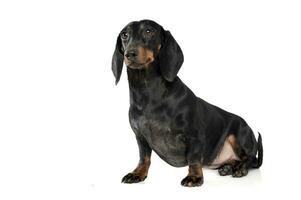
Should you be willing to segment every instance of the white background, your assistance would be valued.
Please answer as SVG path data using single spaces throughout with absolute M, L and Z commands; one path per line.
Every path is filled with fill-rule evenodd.
M 301 30 L 301 12 L 300 1 L 267 1 L 263 0 L 243 1 L 165 1 L 161 0 L 141 1 L 62 1 L 0 1 L 0 200 L 17 199 L 73 199 L 250 199 L 273 198 L 301 199 L 298 190 L 300 186 L 300 120 L 301 108 L 300 104 Z M 201 188 L 183 188 L 179 182 L 187 175 L 187 168 L 173 168 L 153 154 L 149 176 L 144 183 L 128 185 L 120 183 L 122 176 L 134 169 L 138 161 L 138 150 L 135 139 L 128 122 L 129 95 L 126 74 L 124 69 L 119 85 L 115 86 L 110 64 L 118 32 L 129 22 L 146 18 L 155 20 L 174 35 L 184 53 L 185 61 L 178 75 L 200 98 L 241 116 L 256 130 L 260 131 L 263 137 L 264 153 L 264 161 L 261 170 L 252 170 L 246 178 L 238 179 L 218 176 L 216 171 L 204 170 L 205 182 Z

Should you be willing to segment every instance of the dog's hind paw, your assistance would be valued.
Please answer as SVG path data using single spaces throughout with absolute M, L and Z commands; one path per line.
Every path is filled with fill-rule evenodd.
M 218 172 L 220 176 L 225 176 L 233 174 L 233 170 L 231 165 L 227 164 L 225 165 L 224 165 L 218 169 Z
M 235 170 L 232 175 L 233 177 L 238 178 L 245 176 L 248 174 L 248 169 L 244 168 L 240 168 L 240 169 Z

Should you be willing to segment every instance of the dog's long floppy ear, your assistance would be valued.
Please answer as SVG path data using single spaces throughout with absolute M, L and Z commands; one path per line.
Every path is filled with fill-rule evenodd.
M 169 31 L 163 31 L 165 30 L 162 31 L 163 37 L 162 46 L 158 55 L 159 60 L 159 64 L 162 75 L 166 80 L 172 82 L 177 75 L 177 74 L 183 63 L 184 59 L 184 57 L 182 51 L 180 47 Z
M 121 40 L 119 36 L 118 36 L 117 40 L 116 45 L 112 59 L 112 70 L 115 77 L 115 84 L 117 85 L 118 81 L 119 82 L 122 71 L 124 58 L 122 49 L 121 48 Z

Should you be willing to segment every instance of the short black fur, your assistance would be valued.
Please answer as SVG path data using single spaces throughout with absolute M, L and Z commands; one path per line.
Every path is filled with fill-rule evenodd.
M 124 59 L 127 65 L 127 70 L 130 95 L 130 102 L 129 117 L 131 126 L 136 136 L 140 154 L 140 161 L 137 167 L 128 177 L 136 177 L 140 174 L 147 174 L 149 164 L 142 164 L 150 158 L 152 149 L 165 161 L 174 167 L 193 166 L 210 166 L 219 153 L 227 138 L 231 135 L 236 139 L 235 153 L 240 157 L 238 161 L 226 163 L 218 169 L 221 175 L 227 175 L 231 174 L 235 177 L 246 175 L 248 168 L 259 168 L 262 163 L 262 147 L 260 134 L 257 142 L 251 129 L 245 121 L 240 117 L 216 107 L 197 97 L 180 79 L 177 75 L 184 60 L 183 54 L 178 44 L 169 31 L 165 31 L 161 26 L 151 20 L 143 20 L 130 23 L 123 29 L 118 37 L 112 63 L 112 68 L 117 84 L 120 78 Z M 202 173 L 191 174 L 196 177 L 185 180 L 203 180 Z M 199 186 L 203 182 L 189 182 L 184 186 Z M 131 179 L 124 177 L 123 182 L 132 183 Z M 146 175 L 138 179 L 145 180 Z

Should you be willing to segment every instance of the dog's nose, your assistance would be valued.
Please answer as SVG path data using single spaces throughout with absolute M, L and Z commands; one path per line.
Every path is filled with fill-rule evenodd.
M 136 58 L 137 54 L 137 51 L 135 50 L 130 50 L 126 52 L 125 55 L 127 59 L 132 61 Z

